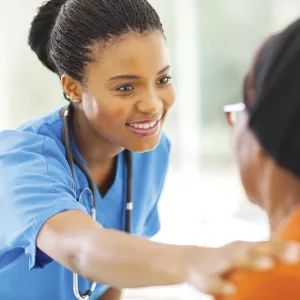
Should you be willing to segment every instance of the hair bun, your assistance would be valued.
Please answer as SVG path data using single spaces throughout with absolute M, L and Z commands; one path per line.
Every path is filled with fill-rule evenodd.
M 51 0 L 46 2 L 40 7 L 39 7 L 37 15 L 34 18 L 32 22 L 29 34 L 28 43 L 31 48 L 36 54 L 41 62 L 50 70 L 57 73 L 57 69 L 54 63 L 49 55 L 51 34 L 53 28 L 61 8 L 68 0 Z

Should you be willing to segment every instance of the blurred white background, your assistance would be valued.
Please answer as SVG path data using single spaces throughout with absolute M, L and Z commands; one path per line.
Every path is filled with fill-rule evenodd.
M 170 115 L 165 129 L 172 141 L 172 161 L 160 207 L 162 230 L 155 240 L 178 244 L 192 244 L 208 246 L 217 246 L 237 239 L 244 240 L 259 240 L 268 237 L 268 228 L 265 215 L 260 209 L 248 203 L 241 188 L 237 172 L 234 165 L 230 147 L 230 130 L 227 126 L 222 110 L 224 104 L 239 102 L 241 98 L 241 83 L 255 49 L 268 34 L 281 29 L 300 15 L 300 2 L 295 0 L 163 0 L 151 0 L 153 4 L 160 14 L 165 27 L 173 63 L 173 75 L 177 90 L 177 103 Z M 1 39 L 0 56 L 0 108 L 0 129 L 14 127 L 23 121 L 64 104 L 58 78 L 44 68 L 27 46 L 27 36 L 30 23 L 42 0 L 15 0 L 0 2 L 0 35 Z M 141 289 L 127 291 L 125 297 L 129 299 L 155 299 L 159 300 L 176 299 L 189 300 L 210 298 L 197 293 L 191 288 L 184 285 L 174 287 Z

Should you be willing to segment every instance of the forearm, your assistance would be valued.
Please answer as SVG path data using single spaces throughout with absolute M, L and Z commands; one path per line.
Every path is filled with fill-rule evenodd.
M 167 245 L 153 242 L 148 240 L 132 236 L 118 231 L 102 229 L 89 232 L 84 243 L 82 243 L 82 249 L 76 260 L 76 268 L 78 273 L 91 281 L 102 283 L 118 288 L 129 288 L 164 285 L 171 285 L 181 283 L 186 280 L 186 260 L 188 247 Z
M 122 295 L 122 290 L 114 288 L 110 288 L 97 300 L 120 300 Z

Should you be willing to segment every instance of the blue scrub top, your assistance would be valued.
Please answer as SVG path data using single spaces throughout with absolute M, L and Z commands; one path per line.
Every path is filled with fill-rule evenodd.
M 53 260 L 36 247 L 36 237 L 41 227 L 49 218 L 58 213 L 68 210 L 79 210 L 91 214 L 91 192 L 86 178 L 79 168 L 75 165 L 76 187 L 76 195 L 69 166 L 65 156 L 65 150 L 62 140 L 62 133 L 63 121 L 60 115 L 61 107 L 59 109 L 47 115 L 29 122 L 14 130 L 8 130 L 0 132 L 0 299 L 13 300 L 19 299 L 26 300 L 69 300 L 76 299 L 73 293 L 72 273 L 64 267 Z M 168 164 L 170 144 L 167 138 L 163 133 L 160 143 L 155 150 L 145 153 L 133 153 L 133 175 L 132 198 L 134 206 L 132 214 L 132 231 L 134 235 L 150 237 L 156 234 L 160 228 L 157 205 L 163 187 Z M 97 220 L 103 227 L 124 230 L 125 226 L 125 213 L 127 172 L 123 151 L 118 155 L 116 176 L 112 186 L 103 198 L 96 187 Z M 103 294 L 108 287 L 104 285 L 98 285 L 91 299 L 95 300 Z M 79 287 L 82 292 L 90 288 L 90 282 L 79 276 Z M 72 151 L 83 161 L 74 142 Z

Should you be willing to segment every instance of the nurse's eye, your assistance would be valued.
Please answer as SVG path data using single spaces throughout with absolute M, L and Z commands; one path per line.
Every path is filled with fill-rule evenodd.
M 159 85 L 167 85 L 171 82 L 172 76 L 168 75 L 169 76 L 165 76 L 159 79 L 157 83 Z
M 124 84 L 126 85 L 122 85 L 115 88 L 116 91 L 124 92 L 128 92 L 134 90 L 133 86 L 129 84 Z

